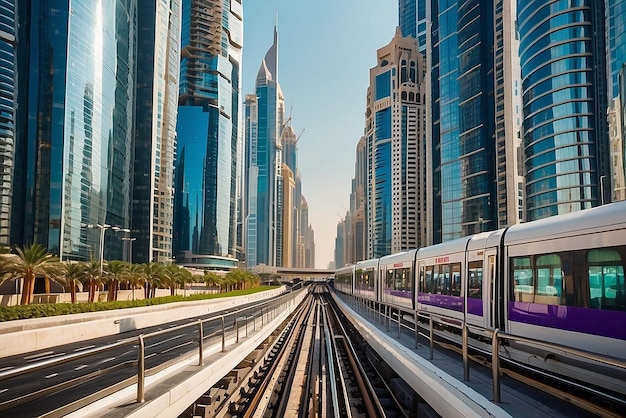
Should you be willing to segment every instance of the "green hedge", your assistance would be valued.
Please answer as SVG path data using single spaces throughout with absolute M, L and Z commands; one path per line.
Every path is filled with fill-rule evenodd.
M 103 311 L 139 307 L 151 306 L 169 303 L 187 301 L 194 301 L 247 295 L 272 289 L 276 286 L 267 286 L 263 285 L 250 289 L 214 294 L 196 294 L 185 297 L 181 296 L 170 296 L 130 301 L 100 302 L 94 303 L 81 303 L 73 304 L 69 303 L 47 304 L 39 304 L 8 306 L 0 306 L 0 322 L 23 319 L 49 317 L 63 315 Z

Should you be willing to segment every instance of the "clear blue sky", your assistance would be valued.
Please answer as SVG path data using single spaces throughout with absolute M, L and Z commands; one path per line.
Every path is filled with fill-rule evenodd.
M 243 0 L 244 16 L 243 82 L 242 95 L 254 93 L 254 83 L 261 61 L 273 40 L 273 27 L 278 15 L 279 51 L 278 72 L 287 112 L 292 108 L 292 125 L 297 134 L 303 133 L 298 144 L 298 165 L 301 172 L 303 193 L 309 204 L 309 220 L 315 232 L 316 254 L 316 268 L 325 268 L 334 258 L 334 242 L 337 224 L 349 207 L 349 196 L 354 169 L 356 145 L 363 133 L 366 92 L 369 82 L 369 69 L 376 65 L 376 51 L 390 42 L 394 35 L 398 20 L 398 0 Z

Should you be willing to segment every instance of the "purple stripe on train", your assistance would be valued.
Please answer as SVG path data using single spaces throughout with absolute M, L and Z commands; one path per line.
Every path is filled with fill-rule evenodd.
M 509 320 L 517 322 L 601 336 L 626 340 L 626 312 L 585 308 L 568 306 L 549 305 L 525 302 L 509 302 Z
M 463 312 L 463 298 L 459 296 L 451 296 L 434 294 L 422 293 L 418 293 L 418 302 L 424 304 L 441 307 L 446 309 L 455 310 L 453 311 Z
M 385 293 L 390 295 L 392 296 L 411 299 L 413 298 L 413 292 L 411 291 L 403 291 L 399 290 L 385 289 Z
M 466 301 L 467 307 L 467 313 L 479 316 L 483 316 L 483 303 L 482 299 L 477 299 L 468 297 Z

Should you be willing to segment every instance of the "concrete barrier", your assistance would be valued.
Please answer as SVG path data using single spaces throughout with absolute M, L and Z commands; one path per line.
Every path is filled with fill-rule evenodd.
M 45 318 L 27 319 L 0 323 L 0 357 L 4 357 L 43 349 L 73 342 L 77 342 L 110 335 L 120 334 L 142 328 L 198 316 L 231 308 L 250 303 L 272 298 L 285 292 L 285 286 L 275 289 L 244 296 L 213 299 L 198 301 L 172 303 L 147 307 L 123 309 L 109 311 L 67 315 Z

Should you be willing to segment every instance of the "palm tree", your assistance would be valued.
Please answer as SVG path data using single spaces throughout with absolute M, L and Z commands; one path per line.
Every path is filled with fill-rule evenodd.
M 83 284 L 86 284 L 88 288 L 88 302 L 95 302 L 95 297 L 96 291 L 99 287 L 101 283 L 100 268 L 100 260 L 92 260 L 84 264 L 84 274 L 82 277 Z
M 222 279 L 217 273 L 213 272 L 205 271 L 204 274 L 203 279 L 207 286 L 219 286 L 220 288 L 220 294 L 222 290 Z
M 117 300 L 118 290 L 120 282 L 126 279 L 128 272 L 129 263 L 117 260 L 113 260 L 107 264 L 106 275 L 106 281 L 108 285 L 108 290 L 107 301 L 109 302 Z
M 128 268 L 128 273 L 127 277 L 128 283 L 132 290 L 132 300 L 135 301 L 135 288 L 144 286 L 145 281 L 145 277 L 144 270 L 142 265 L 135 264 L 131 264 Z
M 85 274 L 85 264 L 81 263 L 66 262 L 64 265 L 64 271 L 67 287 L 69 287 L 71 296 L 71 303 L 76 303 L 76 291 L 77 285 L 82 291 L 82 279 Z
M 22 248 L 16 247 L 16 251 L 18 257 L 8 262 L 7 268 L 10 272 L 11 280 L 23 279 L 23 284 L 21 305 L 31 304 L 34 291 L 35 280 L 37 276 L 44 276 L 46 280 L 46 288 L 49 288 L 49 279 L 61 283 L 63 282 L 61 266 L 57 258 L 48 253 L 47 249 L 39 244 L 34 244 Z
M 163 277 L 164 265 L 159 263 L 151 262 L 143 265 L 144 275 L 146 281 L 145 294 L 145 298 L 151 298 L 155 297 L 156 290 L 160 285 L 162 281 Z

